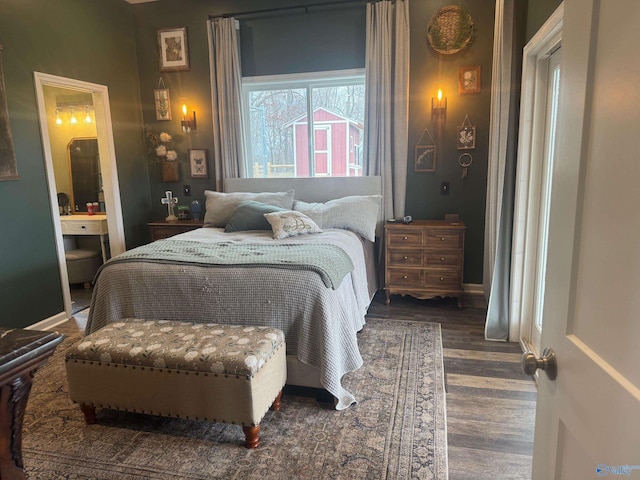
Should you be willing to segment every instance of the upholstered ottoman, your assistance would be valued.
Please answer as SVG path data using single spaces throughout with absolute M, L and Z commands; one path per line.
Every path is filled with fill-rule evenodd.
M 135 319 L 126 319 L 107 326 L 85 337 L 73 345 L 66 355 L 66 366 L 71 400 L 80 404 L 87 423 L 96 423 L 95 407 L 99 407 L 164 416 L 205 420 L 242 425 L 247 449 L 258 446 L 259 424 L 269 407 L 279 410 L 281 393 L 286 380 L 286 364 L 284 334 L 281 330 L 267 327 L 249 327 L 169 321 L 150 321 Z

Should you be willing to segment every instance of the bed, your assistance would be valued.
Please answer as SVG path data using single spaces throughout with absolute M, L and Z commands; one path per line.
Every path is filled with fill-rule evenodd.
M 212 323 L 277 326 L 285 332 L 287 347 L 288 384 L 327 389 L 336 399 L 336 409 L 341 410 L 356 402 L 356 395 L 342 387 L 343 375 L 361 367 L 362 361 L 357 343 L 357 333 L 365 326 L 365 314 L 377 288 L 375 234 L 380 228 L 379 209 L 381 184 L 379 176 L 350 178 L 290 179 L 226 179 L 224 193 L 208 192 L 205 227 L 134 249 L 109 261 L 97 274 L 86 330 L 87 334 L 121 318 L 147 318 Z M 351 212 L 347 217 L 363 217 L 361 205 L 366 202 L 369 219 L 364 233 L 360 228 L 335 228 L 325 213 L 319 233 L 294 235 L 275 240 L 277 222 L 272 229 L 225 231 L 221 222 L 229 229 L 241 207 L 265 206 L 259 200 L 286 193 L 295 198 L 293 205 L 268 214 L 275 222 L 300 211 L 305 218 L 318 219 L 317 212 L 339 211 L 336 206 L 349 208 Z M 232 218 L 215 219 L 211 216 L 228 200 L 237 198 Z M 280 249 L 295 257 L 276 258 L 271 249 Z M 377 203 L 375 225 L 371 226 L 371 202 Z M 166 257 L 151 257 L 151 250 L 165 252 Z M 266 264 L 255 261 L 259 257 L 268 257 Z

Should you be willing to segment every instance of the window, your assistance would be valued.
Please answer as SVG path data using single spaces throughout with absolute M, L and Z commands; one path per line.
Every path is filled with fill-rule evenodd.
M 247 153 L 246 176 L 263 178 L 274 177 L 357 176 L 362 176 L 362 155 L 365 101 L 364 71 L 351 71 L 328 72 L 260 77 L 244 77 L 243 82 L 244 117 Z

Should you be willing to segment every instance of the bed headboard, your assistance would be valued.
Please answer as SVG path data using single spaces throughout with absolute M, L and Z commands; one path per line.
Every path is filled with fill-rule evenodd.
M 275 192 L 295 190 L 295 199 L 307 202 L 322 202 L 351 195 L 382 195 L 381 176 L 364 176 L 362 177 L 325 177 L 303 178 L 228 178 L 223 180 L 223 187 L 225 192 Z
M 352 195 L 382 195 L 382 184 L 380 176 L 363 176 L 361 177 L 334 177 L 292 178 L 228 178 L 223 180 L 223 186 L 224 192 L 280 192 L 295 189 L 295 199 L 307 202 L 323 202 Z M 378 236 L 381 231 L 383 212 L 381 203 L 379 212 Z

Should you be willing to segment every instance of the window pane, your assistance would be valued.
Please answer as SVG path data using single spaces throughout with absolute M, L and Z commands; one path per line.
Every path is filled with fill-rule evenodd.
M 249 176 L 260 177 L 358 176 L 362 175 L 362 152 L 364 125 L 364 78 L 360 76 L 332 77 L 326 74 L 320 78 L 301 78 L 294 76 L 279 76 L 273 81 L 261 78 L 259 83 L 245 85 L 245 121 L 247 136 L 246 143 L 249 148 L 247 171 Z M 310 123 L 313 124 L 313 137 L 309 138 Z M 306 111 L 311 103 L 313 110 L 313 115 Z M 309 148 L 310 140 L 314 144 Z
M 317 88 L 312 89 L 314 117 L 316 163 L 315 168 L 316 175 L 349 176 L 362 176 L 362 161 L 361 157 L 364 119 L 364 85 L 349 85 Z M 318 129 L 322 129 L 326 133 L 323 137 L 318 136 Z
M 256 177 L 287 177 L 296 176 L 295 160 L 297 149 L 301 148 L 307 151 L 306 123 L 300 126 L 299 119 L 306 116 L 306 89 L 285 89 L 281 90 L 266 90 L 249 92 L 249 131 L 250 139 L 249 143 L 251 164 L 249 170 Z M 299 136 L 304 140 L 303 144 L 299 144 Z

